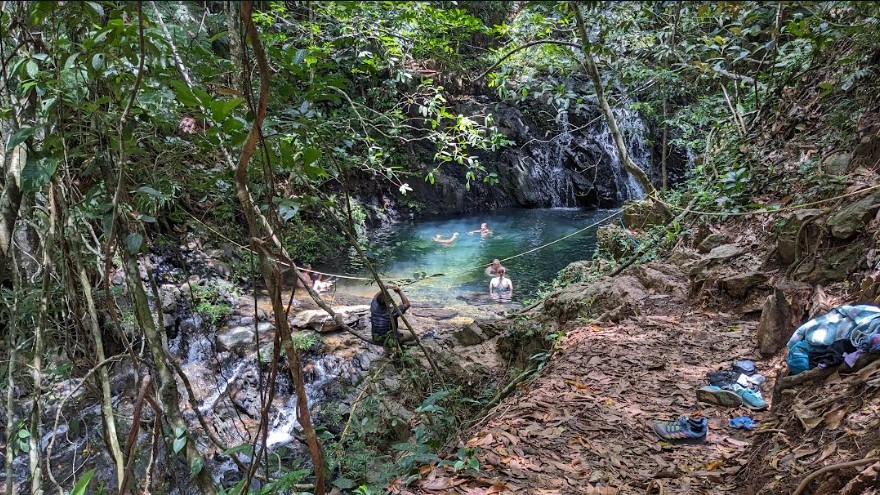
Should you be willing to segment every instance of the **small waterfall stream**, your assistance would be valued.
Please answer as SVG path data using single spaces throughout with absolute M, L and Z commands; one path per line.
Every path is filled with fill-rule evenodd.
M 604 118 L 591 116 L 590 124 L 580 127 L 573 125 L 568 110 L 558 112 L 554 137 L 546 141 L 534 138 L 513 153 L 512 165 L 519 169 L 521 194 L 533 205 L 544 207 L 577 207 L 585 202 L 579 197 L 596 190 L 608 191 L 614 203 L 644 197 L 644 191 L 640 184 L 624 169 L 611 132 Z M 623 106 L 612 110 L 616 121 L 626 144 L 629 157 L 652 178 L 649 130 L 636 111 Z
M 612 113 L 627 146 L 627 151 L 632 161 L 651 178 L 650 153 L 647 142 L 647 128 L 636 112 L 626 108 L 613 108 Z M 622 163 L 608 123 L 603 119 L 596 140 L 608 156 L 618 184 L 624 187 L 618 187 L 618 198 L 620 202 L 631 199 L 640 199 L 644 197 L 645 191 L 639 182 L 626 171 Z

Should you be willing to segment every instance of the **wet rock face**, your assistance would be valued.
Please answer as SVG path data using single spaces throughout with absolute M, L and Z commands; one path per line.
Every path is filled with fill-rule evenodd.
M 434 157 L 436 150 L 429 146 L 413 146 L 411 153 L 415 160 L 429 168 L 440 167 L 433 183 L 417 180 L 410 181 L 416 203 L 399 201 L 399 193 L 364 180 L 356 196 L 367 206 L 371 222 L 383 225 L 394 221 L 404 213 L 419 215 L 455 214 L 511 207 L 609 207 L 619 205 L 625 200 L 642 197 L 643 191 L 622 168 L 611 134 L 597 106 L 579 105 L 565 113 L 558 113 L 554 105 L 529 99 L 524 102 L 501 102 L 493 95 L 476 95 L 461 98 L 454 103 L 456 112 L 465 115 L 492 115 L 498 128 L 513 144 L 495 152 L 472 151 L 486 170 L 468 184 L 461 166 L 457 164 L 438 164 Z M 659 136 L 645 124 L 637 113 L 625 108 L 616 108 L 614 112 L 631 157 L 657 185 L 660 181 L 659 172 L 652 165 L 660 161 Z M 668 174 L 671 185 L 677 184 L 685 175 L 690 162 L 686 151 L 673 147 L 669 155 Z M 573 92 L 589 94 L 587 81 L 572 80 Z

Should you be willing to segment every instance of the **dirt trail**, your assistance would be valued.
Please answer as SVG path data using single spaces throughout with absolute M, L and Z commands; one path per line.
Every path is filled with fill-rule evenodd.
M 479 475 L 456 473 L 449 468 L 424 469 L 425 476 L 419 483 L 397 493 L 443 494 L 451 493 L 488 495 L 498 493 L 553 494 L 736 493 L 743 482 L 736 477 L 748 457 L 746 450 L 758 433 L 733 430 L 726 427 L 729 418 L 748 414 L 760 423 L 766 413 L 756 413 L 743 409 L 702 406 L 696 401 L 695 391 L 706 383 L 706 372 L 729 367 L 733 359 L 750 358 L 758 362 L 758 371 L 769 372 L 754 353 L 753 334 L 757 321 L 741 321 L 734 315 L 693 309 L 685 297 L 654 294 L 637 301 L 640 315 L 615 323 L 571 327 L 555 355 L 539 376 L 493 409 L 484 422 L 467 433 L 467 446 L 478 447 Z M 709 433 L 705 444 L 662 446 L 651 429 L 652 422 L 700 412 L 710 419 Z

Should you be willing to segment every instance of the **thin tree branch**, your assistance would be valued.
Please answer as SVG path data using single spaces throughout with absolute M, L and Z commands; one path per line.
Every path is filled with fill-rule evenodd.
M 519 47 L 512 50 L 504 55 L 491 66 L 475 78 L 471 80 L 472 83 L 479 81 L 500 65 L 505 60 L 518 52 L 536 45 L 547 44 L 551 44 L 571 47 L 580 49 L 584 48 L 581 44 L 559 40 L 537 40 L 535 41 L 529 42 Z

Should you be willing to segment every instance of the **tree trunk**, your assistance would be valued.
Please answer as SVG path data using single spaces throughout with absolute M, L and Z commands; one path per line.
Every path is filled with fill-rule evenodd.
M 103 345 L 103 341 L 96 307 L 92 293 L 93 289 L 88 277 L 82 258 L 80 248 L 79 233 L 71 217 L 67 216 L 68 220 L 67 224 L 72 234 L 69 238 L 71 245 L 70 252 L 81 290 L 85 298 L 87 314 L 87 326 L 92 336 L 93 344 L 95 348 L 97 362 L 101 363 L 106 360 Z M 110 453 L 117 470 L 117 490 L 121 489 L 124 476 L 125 463 L 120 446 L 117 431 L 115 417 L 113 410 L 111 390 L 108 370 L 106 365 L 102 365 L 97 373 L 99 385 L 101 392 L 101 405 L 105 439 L 109 447 Z M 66 210 L 63 200 L 58 194 L 62 210 Z
M 612 135 L 624 169 L 637 180 L 648 196 L 656 196 L 656 190 L 645 173 L 633 162 L 628 153 L 625 142 L 619 129 L 611 108 L 605 96 L 603 84 L 592 54 L 589 47 L 589 43 L 584 22 L 577 3 L 573 1 L 570 5 L 574 11 L 583 48 L 584 63 L 589 77 L 594 85 L 598 103 Z
M 48 322 L 48 303 L 53 260 L 51 250 L 54 244 L 55 224 L 54 184 L 49 183 L 48 210 L 49 223 L 48 230 L 43 241 L 42 274 L 42 281 L 38 323 L 34 337 L 32 367 L 33 387 L 33 402 L 30 425 L 29 451 L 31 482 L 31 494 L 36 495 L 42 495 L 42 455 L 41 414 L 40 401 L 42 394 L 42 357 L 44 350 L 44 339 Z
M 6 433 L 11 440 L 7 442 L 5 450 L 6 472 L 6 495 L 14 495 L 14 483 L 13 470 L 14 452 L 13 448 L 17 441 L 17 437 L 12 437 L 15 421 L 14 407 L 15 403 L 15 386 L 14 377 L 18 346 L 17 337 L 17 330 L 18 324 L 15 316 L 18 310 L 17 302 L 20 284 L 19 282 L 18 269 L 15 262 L 14 256 L 11 252 L 9 258 L 13 265 L 12 274 L 14 283 L 13 287 L 13 302 L 10 310 L 8 322 L 9 334 L 9 350 L 6 386 L 6 414 L 7 418 Z

